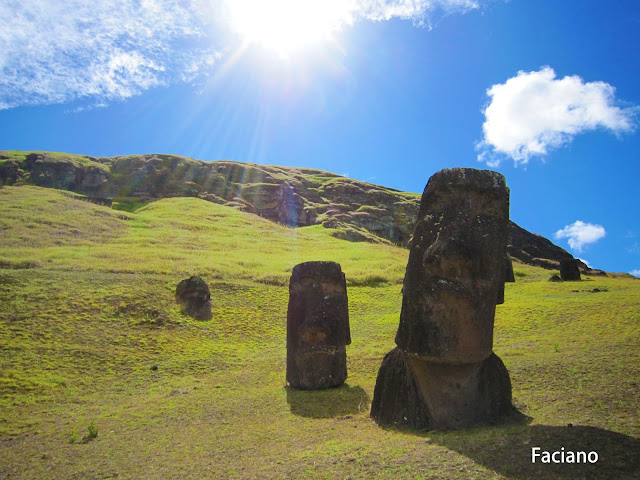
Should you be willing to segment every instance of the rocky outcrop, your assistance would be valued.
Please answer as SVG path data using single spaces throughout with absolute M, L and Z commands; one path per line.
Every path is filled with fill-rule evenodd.
M 354 180 L 324 171 L 225 161 L 206 162 L 176 155 L 135 155 L 104 158 L 46 152 L 18 152 L 0 151 L 0 186 L 24 183 L 67 190 L 102 199 L 111 199 L 114 203 L 151 201 L 160 198 L 182 196 L 196 197 L 256 214 L 278 223 L 293 227 L 321 224 L 330 229 L 333 236 L 351 241 L 387 242 L 406 246 L 411 238 L 420 200 L 419 195 Z M 570 254 L 543 237 L 531 233 L 510 222 L 508 251 L 512 257 L 529 264 L 557 270 L 562 258 L 573 258 Z M 587 266 L 581 263 L 581 270 L 586 273 Z M 588 274 L 600 274 L 595 269 Z
M 399 325 L 395 340 L 398 347 L 384 358 L 375 387 L 371 416 L 381 425 L 407 425 L 413 428 L 461 428 L 483 422 L 492 422 L 513 411 L 509 375 L 501 360 L 493 353 L 493 329 L 496 304 L 504 302 L 504 284 L 507 272 L 505 266 L 509 216 L 509 192 L 502 175 L 493 171 L 455 168 L 440 171 L 431 177 L 423 193 L 403 285 L 403 299 Z
M 96 162 L 94 158 L 88 157 L 72 158 L 68 160 L 64 157 L 56 156 L 46 153 L 35 152 L 25 155 L 24 161 L 20 165 L 20 169 L 29 173 L 27 177 L 33 185 L 71 191 L 94 197 L 104 197 L 101 193 L 108 187 L 111 176 L 108 169 L 104 166 Z
M 286 380 L 292 388 L 307 390 L 326 389 L 342 385 L 347 378 L 346 347 L 351 343 L 345 275 L 338 263 L 325 261 L 314 261 L 300 264 L 294 267 L 290 281 L 290 295 L 287 316 L 287 359 Z
M 20 167 L 21 165 L 19 161 L 5 157 L 0 156 L 0 185 L 13 185 L 17 183 L 22 177 L 26 173 Z
M 546 238 L 536 234 L 532 234 L 511 221 L 509 230 L 508 251 L 510 256 L 528 264 L 550 269 L 557 269 L 561 260 L 567 258 L 574 258 L 571 254 L 554 244 Z

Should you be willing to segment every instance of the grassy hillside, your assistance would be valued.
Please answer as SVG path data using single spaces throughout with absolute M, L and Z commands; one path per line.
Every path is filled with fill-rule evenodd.
M 579 282 L 550 283 L 545 280 L 554 272 L 515 262 L 516 283 L 506 285 L 506 303 L 497 309 L 494 345 L 511 374 L 515 404 L 533 420 L 528 424 L 507 424 L 458 432 L 401 432 L 379 428 L 367 417 L 380 359 L 391 349 L 398 322 L 407 250 L 389 245 L 345 242 L 320 225 L 290 229 L 251 214 L 194 198 L 166 198 L 129 213 L 88 203 L 67 192 L 29 186 L 0 188 L 0 477 L 29 479 L 180 478 L 350 478 L 354 479 L 499 478 L 637 478 L 640 474 L 640 282 L 629 278 L 592 277 Z M 347 348 L 349 377 L 344 387 L 322 392 L 297 392 L 284 388 L 287 284 L 292 267 L 301 261 L 338 260 L 347 276 L 353 344 Z M 199 273 L 211 286 L 214 319 L 206 322 L 191 320 L 177 308 L 172 297 L 178 281 Z M 601 460 L 595 465 L 531 465 L 531 446 L 598 451 Z M 89 426 L 96 427 L 98 436 L 89 440 Z
M 0 185 L 32 185 L 71 191 L 113 203 L 115 208 L 130 211 L 141 204 L 162 198 L 177 197 L 196 197 L 258 215 L 278 223 L 291 226 L 307 226 L 319 224 L 341 230 L 335 234 L 353 240 L 406 244 L 413 229 L 412 224 L 419 206 L 419 194 L 402 192 L 385 187 L 349 179 L 333 173 L 311 169 L 262 165 L 224 160 L 207 162 L 177 155 L 154 154 L 96 158 L 86 156 L 52 152 L 0 151 Z
M 130 212 L 151 201 L 174 197 L 193 197 L 256 214 L 281 225 L 300 226 L 322 225 L 333 230 L 332 235 L 340 239 L 402 245 L 406 246 L 413 232 L 415 219 L 418 213 L 421 195 L 363 182 L 320 170 L 228 161 L 203 161 L 177 155 L 153 154 L 98 158 L 64 153 L 11 151 L 0 150 L 0 185 L 32 185 L 75 192 L 97 203 L 111 205 L 116 209 Z M 543 237 L 531 233 L 511 222 L 508 250 L 511 256 L 529 264 L 554 269 L 562 258 L 571 258 L 570 254 Z M 585 273 L 589 272 L 586 265 L 581 265 Z

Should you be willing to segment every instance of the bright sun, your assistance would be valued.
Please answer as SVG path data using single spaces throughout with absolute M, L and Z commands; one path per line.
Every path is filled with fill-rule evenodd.
M 320 43 L 329 39 L 332 33 L 343 26 L 352 23 L 353 0 L 228 0 L 227 3 L 231 16 L 232 27 L 247 40 L 261 45 L 274 51 L 282 57 L 288 57 L 290 53 L 310 45 Z

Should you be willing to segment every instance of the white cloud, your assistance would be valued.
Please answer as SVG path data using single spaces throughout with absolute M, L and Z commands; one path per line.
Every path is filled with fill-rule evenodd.
M 433 15 L 437 13 L 449 14 L 450 13 L 464 13 L 470 10 L 479 8 L 481 2 L 472 0 L 358 0 L 356 10 L 358 15 L 364 18 L 375 21 L 389 20 L 395 17 L 412 20 L 419 24 L 431 23 L 430 21 Z
M 0 109 L 25 105 L 62 103 L 82 99 L 98 104 L 111 100 L 127 98 L 149 88 L 189 76 L 193 78 L 195 72 L 209 65 L 216 54 L 210 49 L 200 47 L 198 41 L 203 35 L 203 19 L 198 17 L 200 10 L 195 0 L 78 0 L 58 1 L 36 0 L 9 0 L 0 3 Z
M 480 7 L 480 1 L 487 2 L 492 0 L 267 0 L 222 0 L 232 29 L 247 43 L 255 43 L 274 51 L 282 58 L 287 58 L 290 53 L 305 46 L 323 41 L 332 37 L 333 33 L 351 26 L 358 20 L 384 21 L 396 18 L 413 21 L 414 25 L 431 27 L 441 18 L 452 13 L 463 13 Z
M 153 87 L 179 81 L 190 81 L 207 72 L 220 56 L 214 49 L 213 44 L 225 46 L 225 34 L 229 32 L 229 0 L 4 0 L 0 2 L 0 110 L 19 106 L 78 102 L 82 104 L 75 111 L 107 104 L 114 100 L 125 99 Z M 398 18 L 411 20 L 417 25 L 431 25 L 438 16 L 475 9 L 488 0 L 334 0 L 344 14 L 333 28 L 338 29 L 350 26 L 357 19 L 380 21 Z M 306 10 L 321 11 L 326 0 L 285 0 L 292 11 Z M 256 8 L 267 0 L 250 0 L 247 8 Z M 299 7 L 305 1 L 307 6 Z
M 636 270 L 631 270 L 629 273 L 632 275 L 640 278 L 640 269 L 634 269 Z
M 483 126 L 484 138 L 476 147 L 479 152 L 478 159 L 495 168 L 505 156 L 512 157 L 515 163 L 526 164 L 532 156 L 545 156 L 550 149 L 556 148 L 570 141 L 577 134 L 598 128 L 605 128 L 615 133 L 634 130 L 636 107 L 623 108 L 615 105 L 615 88 L 604 82 L 585 82 L 578 76 L 567 76 L 557 80 L 554 70 L 547 66 L 538 71 L 528 72 L 521 71 L 503 84 L 497 84 L 486 90 L 491 101 L 484 111 L 485 119 Z
M 579 220 L 571 224 L 566 226 L 562 229 L 555 232 L 554 237 L 557 239 L 567 238 L 569 246 L 574 250 L 578 252 L 581 252 L 584 246 L 595 242 L 604 237 L 606 234 L 605 228 L 600 225 L 586 223 Z

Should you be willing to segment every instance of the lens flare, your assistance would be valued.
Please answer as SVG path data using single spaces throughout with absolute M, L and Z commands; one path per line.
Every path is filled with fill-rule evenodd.
M 353 12 L 356 8 L 354 0 L 274 0 L 270 1 L 260 0 L 228 0 L 227 4 L 233 29 L 247 40 L 272 50 L 282 57 L 288 57 L 292 52 L 301 50 L 310 45 L 319 44 L 331 39 L 333 33 L 353 23 Z

